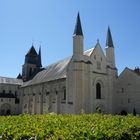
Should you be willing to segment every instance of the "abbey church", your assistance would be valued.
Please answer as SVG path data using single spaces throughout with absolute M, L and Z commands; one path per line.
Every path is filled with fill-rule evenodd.
M 25 60 L 22 69 L 22 74 L 19 74 L 17 78 L 0 77 L 0 115 L 17 115 L 22 113 L 37 114 L 44 114 L 50 112 L 54 112 L 60 114 L 79 114 L 83 112 L 86 113 L 95 113 L 98 109 L 103 113 L 110 114 L 122 114 L 133 113 L 140 114 L 140 68 L 135 68 L 134 70 L 127 68 L 124 69 L 122 73 L 118 76 L 118 71 L 115 62 L 115 48 L 110 29 L 109 27 L 107 31 L 106 42 L 105 54 L 98 40 L 94 48 L 84 51 L 84 38 L 79 14 L 78 14 L 74 31 L 73 36 L 73 52 L 72 56 L 59 61 L 52 64 L 46 67 L 42 67 L 41 58 L 41 47 L 38 53 L 35 49 L 33 45 L 25 56 Z

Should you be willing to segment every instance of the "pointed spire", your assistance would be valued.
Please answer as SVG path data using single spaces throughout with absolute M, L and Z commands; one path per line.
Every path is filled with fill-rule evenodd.
M 78 13 L 76 23 L 73 35 L 79 35 L 83 36 L 83 34 L 81 24 L 79 12 Z
M 114 47 L 112 38 L 110 28 L 108 27 L 107 35 L 106 42 L 106 46 L 110 47 Z
M 41 47 L 40 45 L 38 56 L 38 66 L 41 67 L 42 67 L 41 56 Z

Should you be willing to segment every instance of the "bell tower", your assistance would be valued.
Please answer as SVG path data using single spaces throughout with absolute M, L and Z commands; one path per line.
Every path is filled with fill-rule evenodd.
M 22 75 L 23 81 L 27 81 L 33 78 L 40 70 L 42 66 L 41 59 L 41 49 L 40 47 L 38 55 L 33 45 L 32 46 L 28 52 L 25 57 L 25 61 L 22 69 Z

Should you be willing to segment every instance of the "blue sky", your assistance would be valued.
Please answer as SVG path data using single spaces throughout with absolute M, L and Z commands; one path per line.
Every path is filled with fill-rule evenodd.
M 77 13 L 79 10 L 81 19 L 84 36 L 84 49 L 86 50 L 90 48 L 95 46 L 97 39 L 99 39 L 102 47 L 104 50 L 105 46 L 106 34 L 108 25 L 110 26 L 114 43 L 116 56 L 116 64 L 120 73 L 126 66 L 133 69 L 137 66 L 140 66 L 140 54 L 140 0 L 68 0 L 4 0 L 0 0 L 0 75 L 8 77 L 16 77 L 18 73 L 22 71 L 22 66 L 24 62 L 24 57 L 30 48 L 33 42 L 33 44 L 38 51 L 40 44 L 42 47 L 42 56 L 43 66 L 46 66 L 51 63 L 55 62 L 68 56 L 72 56 L 72 36 L 74 29 Z

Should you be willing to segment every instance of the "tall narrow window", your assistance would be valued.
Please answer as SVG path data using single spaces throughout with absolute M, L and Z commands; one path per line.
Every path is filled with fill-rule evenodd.
M 124 88 L 122 88 L 122 93 L 124 93 Z
M 63 95 L 63 100 L 66 100 L 66 88 L 64 88 Z
M 101 85 L 102 84 L 98 83 L 96 85 L 96 99 L 101 99 Z

